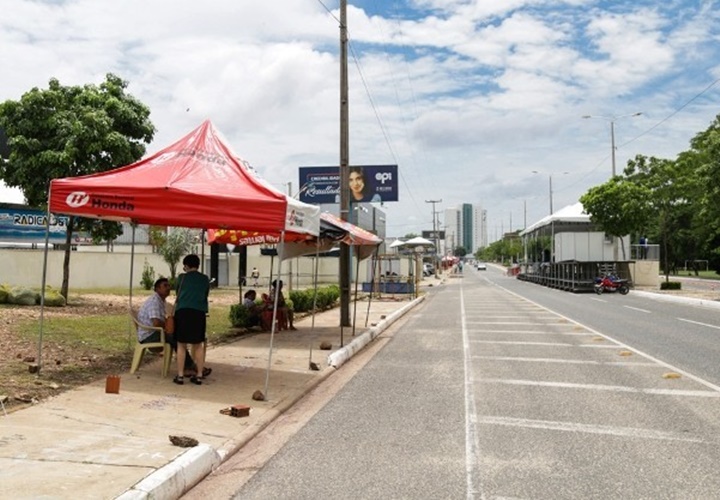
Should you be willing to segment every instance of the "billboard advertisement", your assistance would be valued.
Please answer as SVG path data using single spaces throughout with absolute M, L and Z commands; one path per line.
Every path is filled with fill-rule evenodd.
M 397 165 L 369 165 L 365 166 L 349 166 L 349 182 L 347 188 L 350 194 L 350 202 L 381 202 L 398 201 L 398 184 Z M 300 201 L 315 204 L 323 204 L 340 203 L 340 174 L 338 166 L 308 166 L 299 168 Z
M 6 242 L 29 243 L 44 243 L 46 232 L 45 228 L 47 213 L 39 210 L 11 205 L 0 205 L 0 241 Z M 50 215 L 49 240 L 52 243 L 65 243 L 67 225 L 70 217 Z

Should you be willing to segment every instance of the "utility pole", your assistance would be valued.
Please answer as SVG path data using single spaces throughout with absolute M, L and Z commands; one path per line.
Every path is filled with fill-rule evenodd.
M 437 212 L 435 210 L 435 205 L 438 203 L 442 203 L 442 199 L 437 200 L 425 200 L 426 203 L 432 204 L 433 229 L 433 233 L 435 249 L 435 261 L 434 265 L 435 275 L 436 279 L 438 277 L 439 257 L 439 241 L 437 232 L 436 217 Z
M 349 177 L 349 105 L 347 51 L 347 0 L 340 0 L 340 165 L 340 218 L 345 221 L 350 220 L 349 207 L 349 189 L 348 185 Z M 341 242 L 339 269 L 341 326 L 351 326 L 350 319 L 350 246 Z

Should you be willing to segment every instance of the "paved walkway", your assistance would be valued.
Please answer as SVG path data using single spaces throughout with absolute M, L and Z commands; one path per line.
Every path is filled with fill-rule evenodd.
M 422 300 L 395 295 L 396 300 L 380 300 L 371 302 L 367 329 L 365 324 L 368 302 L 358 302 L 355 338 L 351 328 L 343 328 L 344 349 L 340 349 L 339 309 L 335 309 L 315 315 L 315 330 L 311 332 L 311 316 L 295 322 L 298 330 L 278 332 L 274 337 L 266 401 L 253 401 L 252 396 L 256 390 L 265 391 L 270 339 L 269 332 L 250 335 L 233 342 L 208 349 L 207 362 L 214 372 L 202 386 L 173 384 L 170 376 L 162 379 L 160 360 L 145 365 L 135 374 L 122 374 L 119 394 L 106 394 L 104 380 L 70 391 L 41 404 L 0 417 L 0 498 L 24 499 L 177 498 L 205 476 L 336 369 L 328 364 L 331 352 L 335 364 L 342 363 L 360 343 L 377 334 Z M 238 418 L 222 414 L 220 410 L 233 405 L 251 406 L 249 417 Z M 201 443 L 193 448 L 179 448 L 170 442 L 169 435 L 192 437 Z M 442 281 L 427 277 L 420 288 L 439 285 Z M 322 341 L 332 343 L 330 352 L 317 350 Z M 313 362 L 319 366 L 319 371 L 310 370 L 311 345 Z
M 367 302 L 360 302 L 357 309 L 358 327 L 354 338 L 350 328 L 343 329 L 344 348 L 340 349 L 339 310 L 335 309 L 315 315 L 315 332 L 311 334 L 311 317 L 297 321 L 298 332 L 279 332 L 275 336 L 266 402 L 252 401 L 252 392 L 265 389 L 270 334 L 257 334 L 209 349 L 207 357 L 213 373 L 202 386 L 172 384 L 171 377 L 161 378 L 159 361 L 145 365 L 134 375 L 122 374 L 119 394 L 106 394 L 104 380 L 71 391 L 35 406 L 0 417 L 0 499 L 96 499 L 103 498 L 142 499 L 146 498 L 175 499 L 188 490 L 336 369 L 327 362 L 341 363 L 362 343 L 380 332 L 421 301 L 416 299 L 372 301 L 367 328 L 364 327 Z M 221 414 L 220 410 L 236 404 L 251 406 L 249 417 L 237 418 Z M 200 444 L 191 448 L 179 448 L 170 443 L 169 435 L 196 438 Z M 441 285 L 442 281 L 426 277 L 421 288 Z M 323 340 L 332 343 L 332 351 L 317 350 Z M 320 371 L 309 370 L 311 345 L 313 362 L 319 365 Z M 672 298 L 649 293 L 664 301 Z

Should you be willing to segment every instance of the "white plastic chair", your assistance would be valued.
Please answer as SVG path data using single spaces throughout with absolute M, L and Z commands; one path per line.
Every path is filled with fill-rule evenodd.
M 140 324 L 134 311 L 131 311 L 130 315 L 135 327 L 136 335 L 136 343 L 130 373 L 135 373 L 139 367 L 144 353 L 150 349 L 163 349 L 163 357 L 162 376 L 166 377 L 169 372 L 172 356 L 172 348 L 169 344 L 165 342 L 165 332 L 163 327 L 157 327 L 150 325 L 144 325 Z M 160 341 L 156 342 L 140 343 L 137 339 L 137 331 L 139 327 L 146 329 L 160 332 Z

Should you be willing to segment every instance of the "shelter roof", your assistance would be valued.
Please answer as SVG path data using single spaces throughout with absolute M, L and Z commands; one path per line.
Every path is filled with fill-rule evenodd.
M 566 206 L 555 212 L 541 219 L 528 227 L 521 232 L 520 236 L 532 233 L 546 226 L 556 223 L 565 223 L 592 224 L 589 214 L 585 213 L 582 203 L 578 202 L 574 204 Z

